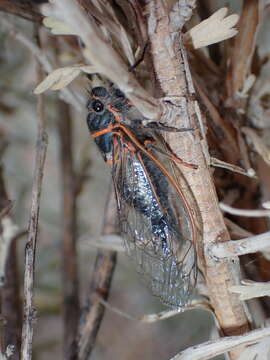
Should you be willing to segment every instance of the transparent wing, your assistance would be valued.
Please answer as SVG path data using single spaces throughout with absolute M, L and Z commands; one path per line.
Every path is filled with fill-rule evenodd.
M 181 307 L 187 304 L 189 300 L 196 282 L 197 271 L 196 260 L 196 253 L 193 243 L 196 230 L 193 219 L 193 211 L 179 186 L 183 185 L 183 178 L 168 158 L 160 159 L 164 155 L 151 153 L 158 159 L 156 163 L 144 152 L 130 150 L 130 144 L 125 143 L 122 139 L 117 138 L 115 145 L 116 160 L 113 166 L 113 176 L 118 206 L 120 226 L 124 240 L 127 253 L 135 263 L 138 271 L 144 278 L 153 294 L 159 297 L 163 303 L 173 307 Z M 163 160 L 167 165 L 167 169 L 161 166 Z M 185 192 L 190 190 L 185 185 Z M 168 176 L 167 171 L 174 173 Z M 181 181 L 175 179 L 181 176 Z M 188 199 L 193 195 L 189 193 Z

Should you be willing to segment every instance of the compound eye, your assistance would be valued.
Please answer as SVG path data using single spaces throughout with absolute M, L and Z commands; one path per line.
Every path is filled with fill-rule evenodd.
M 102 102 L 98 100 L 94 100 L 92 103 L 92 109 L 96 112 L 98 113 L 103 111 L 104 107 L 103 103 Z

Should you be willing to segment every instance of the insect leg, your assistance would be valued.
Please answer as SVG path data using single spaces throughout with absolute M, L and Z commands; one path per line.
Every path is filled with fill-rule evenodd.
M 188 163 L 183 160 L 174 154 L 170 151 L 170 153 L 168 153 L 159 148 L 154 145 L 153 146 L 153 142 L 149 143 L 148 140 L 147 140 L 144 145 L 149 147 L 165 156 L 169 158 L 173 161 L 186 167 L 194 169 L 197 169 L 198 167 L 197 165 Z M 149 145 L 150 143 L 150 147 Z
M 145 54 L 147 48 L 149 43 L 147 41 L 140 56 L 139 57 L 132 66 L 130 66 L 128 70 L 129 72 L 133 72 L 138 65 L 143 61 Z
M 193 131 L 196 129 L 192 128 L 178 128 L 166 125 L 166 124 L 159 122 L 149 122 L 147 125 L 143 125 L 143 127 L 147 129 L 148 128 L 156 130 L 158 130 L 170 132 L 180 132 Z

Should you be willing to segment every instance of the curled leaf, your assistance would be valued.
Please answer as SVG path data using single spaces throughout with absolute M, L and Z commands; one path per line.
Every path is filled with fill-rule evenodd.
M 82 72 L 88 73 L 92 73 L 96 72 L 95 68 L 93 66 L 83 65 L 74 65 L 74 66 L 59 68 L 50 73 L 34 90 L 34 94 L 39 94 L 44 92 L 49 89 L 54 90 L 59 90 L 65 87 L 69 84 Z
M 188 31 L 185 35 L 185 42 L 191 44 L 193 48 L 197 49 L 212 44 L 228 39 L 236 35 L 237 31 L 234 27 L 240 18 L 237 14 L 233 14 L 227 17 L 226 16 L 228 9 L 226 8 L 221 8 L 208 18 L 197 25 Z

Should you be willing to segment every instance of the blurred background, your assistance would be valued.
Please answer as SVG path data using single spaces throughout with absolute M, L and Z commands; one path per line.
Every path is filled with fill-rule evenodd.
M 37 125 L 36 96 L 32 93 L 36 83 L 36 63 L 32 56 L 22 45 L 2 32 L 0 38 L 2 51 L 0 61 L 1 90 L 0 119 L 0 136 L 5 148 L 1 158 L 8 196 L 13 202 L 12 212 L 14 221 L 20 230 L 26 230 L 28 226 L 34 165 Z M 36 273 L 35 302 L 37 310 L 37 321 L 35 325 L 34 346 L 34 359 L 61 359 L 63 329 L 61 309 L 62 301 L 61 248 L 62 230 L 61 182 L 60 147 L 57 124 L 62 114 L 57 111 L 58 94 L 54 92 L 50 92 L 45 95 L 45 108 L 49 142 L 43 183 L 36 262 Z M 140 358 L 147 359 L 168 359 L 184 347 L 207 340 L 212 326 L 211 315 L 200 310 L 179 314 L 174 318 L 151 324 L 146 324 L 126 319 L 107 309 L 98 337 L 97 342 L 92 358 L 96 360 L 118 359 L 127 360 Z M 86 122 L 86 115 L 72 112 L 73 131 L 72 131 L 75 168 L 79 169 L 83 160 L 88 159 L 89 163 L 83 188 L 77 200 L 77 217 L 78 221 L 77 236 L 80 296 L 82 305 L 87 292 L 97 250 L 90 242 L 100 235 L 110 179 L 110 168 L 106 166 L 95 145 L 89 137 Z M 121 253 L 118 258 L 109 301 L 112 305 L 134 316 L 166 310 L 149 292 L 127 257 Z M 25 236 L 18 240 L 18 256 L 21 285 L 23 280 Z M 32 23 L 10 16 L 10 20 L 16 24 L 16 28 L 27 34 L 33 31 Z M 74 85 L 74 89 L 87 99 L 87 79 Z
M 1 53 L 0 58 L 0 128 L 1 162 L 3 169 L 3 175 L 9 199 L 13 201 L 12 215 L 15 223 L 21 231 L 26 230 L 28 226 L 37 131 L 36 97 L 32 92 L 37 84 L 36 75 L 36 62 L 32 55 L 17 41 L 1 29 L 0 36 Z M 43 184 L 36 259 L 35 300 L 37 311 L 34 340 L 34 359 L 41 360 L 62 358 L 63 325 L 62 320 L 62 291 L 63 287 L 62 274 L 62 189 L 60 144 L 58 123 L 63 114 L 59 109 L 57 93 L 51 91 L 45 94 L 45 110 L 49 143 Z M 96 360 L 134 360 L 140 358 L 150 360 L 167 360 L 184 348 L 208 340 L 214 324 L 212 317 L 207 311 L 194 310 L 179 314 L 173 318 L 150 324 L 145 324 L 135 320 L 129 320 L 107 309 L 91 359 Z M 84 181 L 77 198 L 77 251 L 78 255 L 80 303 L 84 303 L 94 265 L 97 248 L 90 243 L 99 237 L 102 227 L 104 210 L 110 182 L 110 170 L 103 161 L 88 133 L 86 122 L 86 115 L 71 109 L 74 165 L 75 172 L 84 168 Z M 109 300 L 110 304 L 134 316 L 166 310 L 148 291 L 128 258 L 121 252 L 118 257 Z M 4 16 L 23 33 L 32 36 L 33 24 L 17 17 L 0 13 L 0 19 Z M 23 278 L 25 237 L 20 237 L 17 243 L 20 281 L 22 285 Z M 81 96 L 87 99 L 88 79 L 82 78 L 71 86 Z M 265 44 L 269 30 L 266 26 L 260 35 L 261 43 Z M 225 1 L 214 1 L 213 10 L 224 6 Z M 239 2 L 232 1 L 234 11 L 238 10 Z M 269 48 L 262 46 L 262 53 L 269 53 Z

